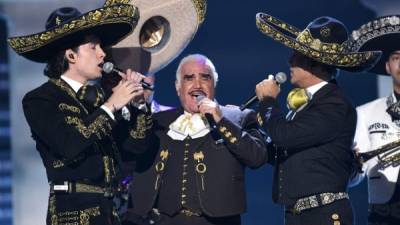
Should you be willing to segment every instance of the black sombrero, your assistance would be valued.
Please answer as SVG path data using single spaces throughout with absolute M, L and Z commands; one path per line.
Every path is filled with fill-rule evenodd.
M 349 49 L 354 51 L 358 51 L 379 50 L 383 52 L 382 56 L 375 66 L 370 69 L 370 72 L 377 73 L 375 74 L 389 75 L 386 71 L 385 64 L 391 53 L 397 50 L 400 50 L 400 15 L 391 15 L 377 18 L 363 25 L 358 29 L 353 31 L 348 44 Z
M 256 16 L 256 24 L 259 30 L 266 35 L 292 49 L 308 57 L 324 64 L 348 71 L 365 71 L 375 65 L 381 54 L 381 51 L 353 52 L 347 50 L 346 45 L 348 39 L 348 33 L 346 28 L 343 23 L 331 17 L 319 17 L 313 21 L 302 31 L 297 28 L 274 17 L 264 13 L 258 13 Z
M 51 13 L 45 25 L 45 31 L 30 35 L 9 38 L 8 42 L 15 52 L 24 57 L 30 60 L 38 62 L 45 62 L 58 51 L 72 47 L 80 41 L 84 35 L 93 34 L 98 35 L 102 42 L 102 46 L 108 46 L 116 43 L 130 33 L 135 27 L 139 18 L 139 14 L 138 10 L 135 6 L 128 4 L 110 4 L 108 5 L 82 14 L 76 8 L 68 7 L 59 8 Z

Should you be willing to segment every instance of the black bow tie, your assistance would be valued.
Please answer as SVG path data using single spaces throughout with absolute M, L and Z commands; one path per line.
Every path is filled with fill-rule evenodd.
M 397 102 L 389 106 L 386 111 L 387 111 L 387 112 L 391 117 L 393 122 L 395 120 L 400 120 L 400 101 Z
M 104 103 L 104 94 L 101 88 L 100 88 L 95 85 L 84 85 L 78 90 L 77 94 L 77 98 L 83 103 L 85 107 L 87 107 L 89 111 L 93 111 Z

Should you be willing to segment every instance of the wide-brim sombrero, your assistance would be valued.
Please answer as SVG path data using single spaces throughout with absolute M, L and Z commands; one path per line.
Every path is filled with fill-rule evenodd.
M 389 75 L 386 70 L 385 65 L 391 53 L 395 51 L 400 50 L 400 15 L 389 15 L 387 16 L 379 17 L 367 23 L 362 25 L 359 29 L 355 30 L 351 33 L 350 40 L 348 44 L 348 48 L 353 51 L 362 51 L 379 50 L 383 52 L 382 56 L 375 66 L 370 69 L 369 72 L 385 75 Z
M 120 42 L 111 49 L 112 58 L 120 69 L 124 69 L 131 68 L 144 74 L 151 73 L 155 73 L 167 65 L 180 54 L 194 37 L 200 25 L 204 21 L 206 10 L 206 0 L 137 0 L 132 2 L 140 9 L 140 18 L 135 31 Z
M 98 36 L 102 42 L 102 46 L 108 46 L 116 43 L 127 35 L 132 32 L 139 19 L 139 11 L 134 5 L 128 4 L 109 4 L 111 5 L 96 9 L 81 14 L 78 10 L 78 15 L 72 18 L 69 18 L 64 21 L 59 21 L 57 17 L 56 25 L 44 31 L 30 35 L 24 36 L 12 37 L 8 39 L 8 43 L 14 50 L 18 54 L 30 60 L 44 63 L 58 51 L 73 46 L 77 41 L 81 41 L 84 36 L 89 34 L 93 34 Z M 64 9 L 72 9 L 68 7 Z M 57 9 L 62 10 L 63 8 Z
M 261 32 L 269 37 L 298 52 L 312 59 L 327 65 L 341 69 L 354 72 L 357 71 L 365 71 L 375 65 L 381 54 L 381 51 L 351 52 L 345 46 L 346 41 L 333 42 L 326 42 L 320 40 L 324 38 L 328 40 L 334 31 L 329 27 L 320 26 L 318 32 L 319 38 L 315 38 L 312 33 L 316 33 L 310 30 L 309 28 L 315 20 L 308 25 L 306 29 L 301 30 L 283 21 L 264 13 L 258 13 L 256 16 L 256 25 Z M 344 31 L 340 31 L 344 34 L 341 36 L 347 36 L 347 31 L 344 27 Z M 328 17 L 324 17 L 323 20 L 334 20 L 340 22 L 332 18 Z

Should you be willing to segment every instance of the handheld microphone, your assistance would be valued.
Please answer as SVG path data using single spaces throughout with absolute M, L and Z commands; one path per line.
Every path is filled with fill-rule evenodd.
M 283 72 L 279 72 L 274 76 L 275 82 L 276 80 L 277 85 L 279 85 L 285 82 L 286 82 L 287 78 L 286 74 Z M 258 99 L 256 95 L 251 96 L 253 97 L 248 98 L 248 99 L 245 103 L 240 106 L 240 110 L 242 110 L 242 111 L 247 108 L 251 105 L 255 103 Z
M 122 72 L 122 70 L 114 66 L 114 64 L 110 62 L 105 62 L 104 64 L 103 62 L 102 69 L 103 71 L 108 74 L 114 71 L 115 72 L 119 74 L 121 73 L 124 74 L 124 72 Z M 154 91 L 154 87 L 150 84 L 142 80 L 143 81 L 140 81 L 141 84 L 144 89 L 148 89 L 149 90 Z
M 204 115 L 206 119 L 209 124 L 211 129 L 215 129 L 217 126 L 215 121 L 213 117 L 210 113 L 205 113 L 205 115 Z M 201 100 L 202 100 L 207 97 L 203 95 L 200 95 L 196 96 L 196 102 L 199 104 Z

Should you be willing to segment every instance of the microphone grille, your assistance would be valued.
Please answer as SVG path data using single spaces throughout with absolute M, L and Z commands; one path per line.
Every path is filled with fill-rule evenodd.
M 205 98 L 207 98 L 203 95 L 199 95 L 197 96 L 196 97 L 196 102 L 198 103 Z
M 105 62 L 102 67 L 102 68 L 105 73 L 109 73 L 113 71 L 114 66 L 113 63 L 109 62 Z
M 280 84 L 281 84 L 285 82 L 286 82 L 287 78 L 286 74 L 283 72 L 278 72 L 275 76 L 275 81 Z

